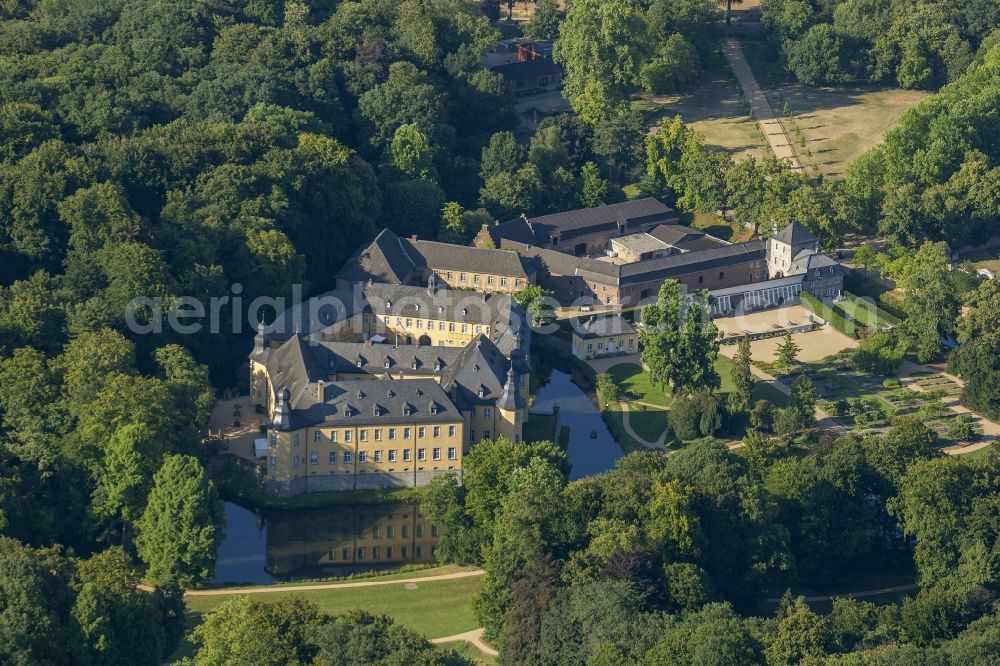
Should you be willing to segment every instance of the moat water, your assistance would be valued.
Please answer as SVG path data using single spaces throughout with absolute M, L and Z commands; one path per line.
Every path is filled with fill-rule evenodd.
M 392 504 L 372 506 L 342 506 L 295 511 L 253 512 L 227 501 L 225 508 L 227 523 L 225 538 L 218 551 L 214 584 L 264 584 L 282 580 L 334 577 L 382 569 L 395 569 L 405 564 L 434 562 L 433 552 L 438 540 L 438 529 L 421 515 L 416 504 Z M 623 454 L 593 403 L 563 372 L 553 371 L 549 382 L 536 395 L 533 411 L 549 412 L 558 405 L 560 413 L 560 425 L 569 427 L 568 455 L 572 464 L 570 479 L 577 479 L 611 470 Z

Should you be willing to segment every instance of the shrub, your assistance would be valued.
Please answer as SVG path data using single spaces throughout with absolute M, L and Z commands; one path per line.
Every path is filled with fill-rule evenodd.
M 714 394 L 703 394 L 696 399 L 701 413 L 699 421 L 699 430 L 702 436 L 709 436 L 713 435 L 721 428 L 723 419 L 722 409 L 718 399 Z
M 893 389 L 900 388 L 901 384 L 899 380 L 893 379 L 885 379 L 882 384 L 883 388 L 888 389 Z
M 970 441 L 976 437 L 976 433 L 973 425 L 970 420 L 955 418 L 949 424 L 946 433 L 948 438 L 961 442 Z
M 862 341 L 850 357 L 850 364 L 855 370 L 883 375 L 894 375 L 902 364 L 905 348 L 894 331 L 882 331 L 873 333 Z
M 764 432 L 770 432 L 773 426 L 774 410 L 772 405 L 767 400 L 758 400 L 754 406 L 750 413 L 750 424 L 753 429 Z
M 858 335 L 858 327 L 856 323 L 849 318 L 845 318 L 842 309 L 839 313 L 814 297 L 810 294 L 804 292 L 800 294 L 800 303 L 809 311 L 828 322 L 832 327 L 844 334 L 853 339 L 857 339 Z
M 673 402 L 668 414 L 668 420 L 670 427 L 680 441 L 687 441 L 698 439 L 700 431 L 700 411 L 694 399 L 690 396 L 678 396 Z

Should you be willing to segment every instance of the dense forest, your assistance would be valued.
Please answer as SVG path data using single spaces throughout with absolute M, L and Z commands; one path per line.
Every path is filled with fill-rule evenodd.
M 977 49 L 986 44 L 995 44 L 1000 33 L 995 32 L 1000 23 L 1000 5 L 994 0 L 965 0 L 960 2 L 881 0 L 763 0 L 760 5 L 767 38 L 781 50 L 789 69 L 801 82 L 809 85 L 855 83 L 896 84 L 904 88 L 935 89 L 958 78 L 965 70 Z
M 423 489 L 423 506 L 447 526 L 438 553 L 446 561 L 484 565 L 488 576 L 475 608 L 488 636 L 502 646 L 503 663 L 520 664 L 955 664 L 986 663 L 996 649 L 1000 616 L 990 614 L 997 595 L 996 458 L 968 462 L 940 455 L 936 434 L 914 417 L 899 417 L 885 434 L 821 439 L 805 456 L 788 447 L 789 440 L 750 435 L 736 451 L 715 443 L 686 447 L 668 457 L 653 452 L 630 454 L 607 474 L 567 483 L 565 453 L 550 444 L 485 443 L 470 453 L 461 486 L 442 477 Z M 922 590 L 900 606 L 878 606 L 863 600 L 838 600 L 828 615 L 819 615 L 804 602 L 785 595 L 772 618 L 756 616 L 761 603 L 791 586 L 847 584 L 865 571 L 904 570 L 915 565 Z
M 881 233 L 894 247 L 875 262 L 906 289 L 904 327 L 862 344 L 860 356 L 879 368 L 913 354 L 920 360 L 943 359 L 942 335 L 959 341 L 951 368 L 968 380 L 967 405 L 1000 417 L 1000 297 L 994 282 L 978 286 L 949 271 L 949 250 L 997 236 L 1000 219 L 1000 52 L 997 2 L 919 3 L 764 1 L 764 26 L 791 70 L 804 83 L 876 83 L 936 89 L 837 182 L 796 174 L 775 160 L 736 159 L 714 150 L 680 118 L 664 118 L 653 133 L 628 102 L 634 91 L 682 91 L 716 49 L 722 14 L 712 0 L 574 1 L 563 15 L 552 0 L 539 0 L 528 34 L 554 38 L 573 112 L 543 118 L 526 139 L 503 79 L 482 67 L 481 53 L 501 36 L 494 23 L 501 3 L 462 0 L 9 0 L 0 3 L 0 536 L 0 662 L 24 664 L 157 664 L 173 652 L 185 629 L 181 588 L 210 580 L 225 521 L 199 433 L 219 392 L 243 383 L 252 325 L 239 305 L 222 308 L 218 332 L 136 334 L 125 325 L 126 305 L 137 295 L 160 299 L 137 315 L 146 325 L 171 312 L 177 297 L 285 297 L 299 283 L 307 296 L 331 287 L 342 261 L 380 228 L 463 243 L 492 220 L 620 201 L 628 184 L 685 212 L 728 209 L 734 224 L 804 222 L 831 248 L 851 231 Z M 997 593 L 996 458 L 966 463 L 938 456 L 935 435 L 918 422 L 903 419 L 882 436 L 823 439 L 806 455 L 792 454 L 789 439 L 749 436 L 743 450 L 693 446 L 671 457 L 634 453 L 609 475 L 569 483 L 565 453 L 549 444 L 488 443 L 471 452 L 465 485 L 438 481 L 423 492 L 428 512 L 448 527 L 438 553 L 447 561 L 485 565 L 488 580 L 476 612 L 510 664 L 700 663 L 967 664 L 995 653 L 999 622 L 991 609 Z M 460 663 L 389 620 L 358 614 L 333 618 L 297 601 L 275 606 L 237 600 L 222 607 L 194 632 L 201 664 L 237 655 L 276 663 Z M 914 566 L 925 590 L 901 607 L 839 601 L 825 617 L 786 597 L 773 619 L 755 616 L 758 603 L 804 581 L 837 583 L 861 569 Z M 156 592 L 140 591 L 136 563 Z M 247 626 L 269 628 L 245 643 Z

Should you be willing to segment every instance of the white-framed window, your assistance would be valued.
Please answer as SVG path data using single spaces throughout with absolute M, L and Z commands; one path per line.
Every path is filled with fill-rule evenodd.
M 456 426 L 451 424 L 448 428 L 448 436 L 453 438 L 456 434 Z
M 483 434 L 483 438 L 487 440 L 491 438 L 491 431 L 489 430 L 484 430 Z
M 441 449 L 437 447 L 435 447 L 432 451 L 432 456 L 433 460 L 438 461 L 441 459 Z
M 478 274 L 474 274 L 473 278 L 473 282 L 478 284 L 480 281 L 480 275 Z
M 382 452 L 381 450 L 377 450 L 375 451 L 374 452 L 374 462 L 378 463 L 382 461 Z
M 382 429 L 380 428 L 375 428 L 374 431 L 374 440 L 377 441 L 381 441 L 382 437 Z
M 491 275 L 487 277 L 487 283 L 490 285 L 494 284 L 494 276 Z
M 461 332 L 463 333 L 467 333 L 468 331 L 468 325 L 463 323 L 461 326 Z
M 457 451 L 456 447 L 449 447 L 448 450 L 448 459 L 451 460 L 455 460 L 457 457 Z
M 418 448 L 417 451 L 417 459 L 418 461 L 422 461 L 426 459 L 426 453 L 424 448 Z
M 299 433 L 294 433 L 293 436 L 293 446 L 299 446 L 300 444 L 300 437 Z
M 411 428 L 409 427 L 404 427 L 403 430 L 403 439 L 409 439 L 411 435 Z
M 469 434 L 469 442 L 475 442 L 475 430 L 470 429 Z
M 296 455 L 293 458 L 293 468 L 299 468 L 300 464 L 300 456 Z
M 367 452 L 363 451 L 359 451 L 358 454 L 358 462 L 362 464 L 367 463 Z
M 484 418 L 488 419 L 492 417 L 491 410 L 491 408 L 487 407 L 483 409 L 483 414 Z
M 392 440 L 396 439 L 396 429 L 394 428 L 389 428 L 388 431 L 388 440 Z
M 507 284 L 507 278 L 505 277 L 500 277 L 500 285 L 502 286 L 506 286 Z
M 330 441 L 333 443 L 337 442 L 337 431 L 333 429 L 330 433 Z
M 395 462 L 397 458 L 397 453 L 395 449 L 392 449 L 388 450 L 388 461 L 391 462 Z
M 319 457 L 317 452 L 311 452 L 310 455 L 310 465 L 317 465 L 319 460 Z
M 332 464 L 330 465 L 336 464 L 337 453 L 334 451 L 330 451 L 328 457 L 328 464 Z
M 318 430 L 314 432 L 314 443 L 322 443 L 323 439 L 323 437 L 322 432 Z
M 367 433 L 368 433 L 367 429 L 361 429 L 363 430 L 359 430 L 359 440 L 363 442 L 368 440 L 367 439 Z
M 466 273 L 462 272 L 460 275 L 459 279 L 461 282 L 465 282 L 466 280 Z
M 440 426 L 434 426 L 433 429 L 433 437 L 435 438 L 439 438 L 441 433 Z
M 344 430 L 344 442 L 348 442 L 352 441 L 352 431 L 348 430 Z
M 446 274 L 447 279 L 450 280 L 452 279 L 453 275 L 451 271 L 447 271 Z
M 418 439 L 419 438 L 425 438 L 425 427 L 421 426 L 419 426 L 417 430 Z
M 408 449 L 404 449 L 402 453 L 403 453 L 403 461 L 408 463 L 411 459 L 411 451 Z
M 346 451 L 348 452 L 344 452 L 343 456 L 343 460 L 344 464 L 351 464 L 352 462 L 352 452 Z

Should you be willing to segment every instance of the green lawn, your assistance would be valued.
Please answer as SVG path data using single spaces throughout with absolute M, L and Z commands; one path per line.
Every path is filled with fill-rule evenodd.
M 474 646 L 464 641 L 458 642 L 439 644 L 440 651 L 453 650 L 472 662 L 484 666 L 494 666 L 498 663 L 497 658 L 485 654 L 481 652 Z
M 787 406 L 790 402 L 790 397 L 773 386 L 769 383 L 758 379 L 754 386 L 752 393 L 751 400 L 753 402 L 760 400 L 765 400 L 775 406 Z
M 670 398 L 658 387 L 651 382 L 648 374 L 638 364 L 624 363 L 612 367 L 609 371 L 624 392 L 636 394 L 639 400 L 666 407 L 670 402 Z
M 632 428 L 639 436 L 650 442 L 655 442 L 667 427 L 667 411 L 662 409 L 648 408 L 643 411 L 637 411 L 633 410 L 629 412 L 629 421 Z
M 358 608 L 372 613 L 389 615 L 402 624 L 430 638 L 452 635 L 478 628 L 478 623 L 473 615 L 472 598 L 482 588 L 483 576 L 417 583 L 415 589 L 409 589 L 403 584 L 256 595 L 256 599 L 262 601 L 274 600 L 283 596 L 295 596 L 315 604 L 327 613 L 336 614 Z M 186 602 L 189 612 L 196 615 L 204 614 L 232 595 L 186 597 Z
M 988 457 L 995 449 L 996 444 L 992 444 L 970 452 L 957 454 L 964 460 L 971 460 Z

